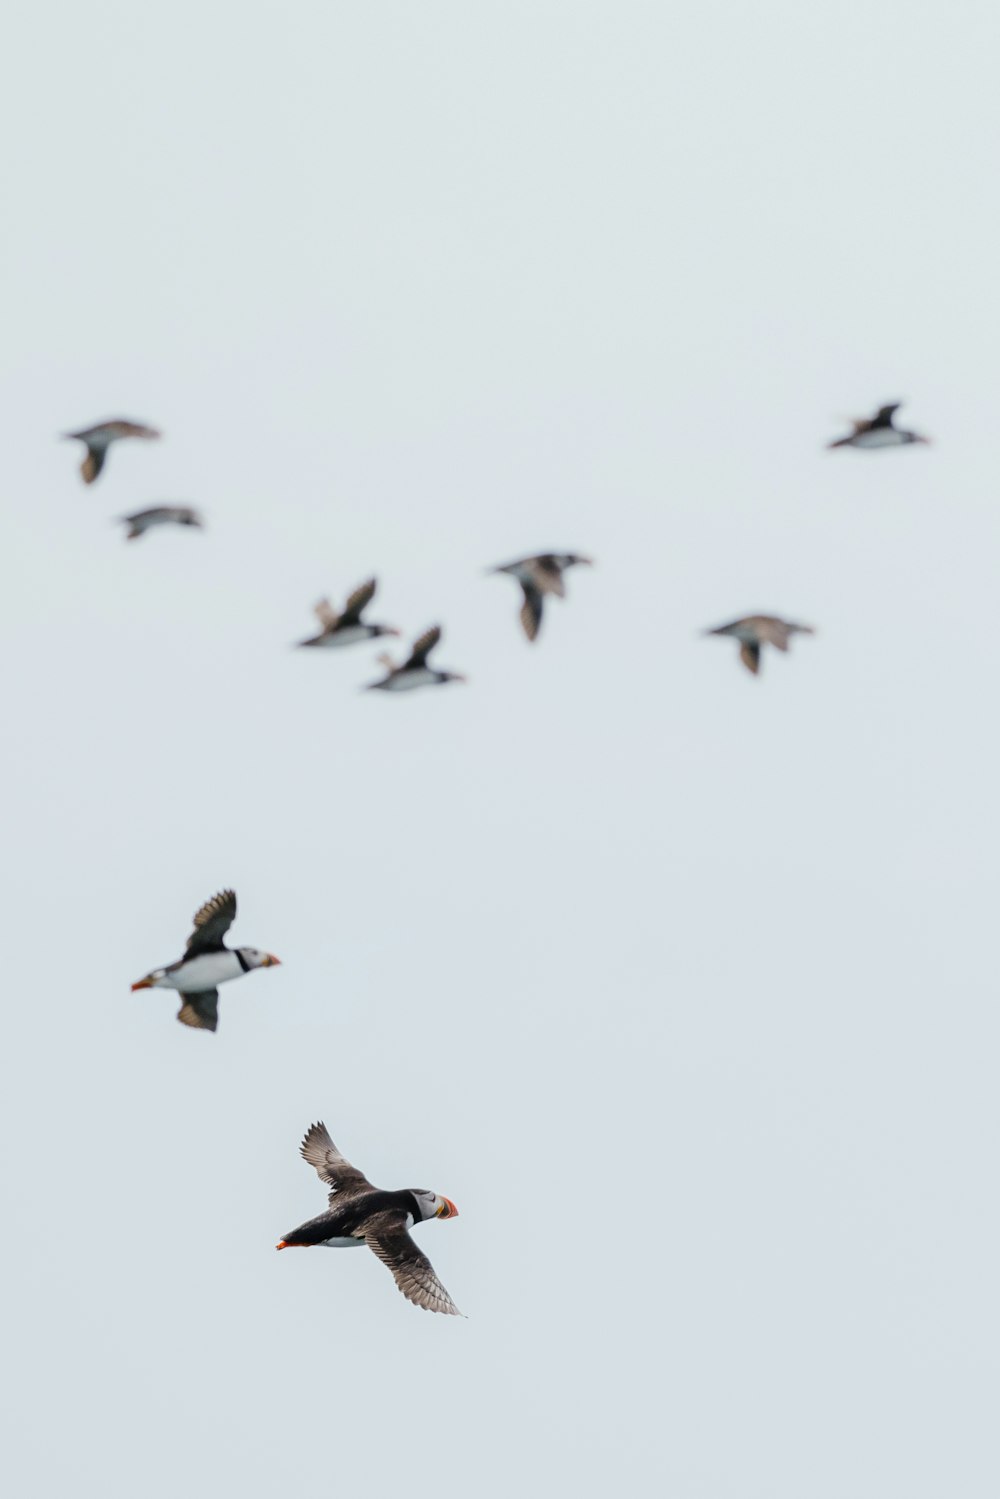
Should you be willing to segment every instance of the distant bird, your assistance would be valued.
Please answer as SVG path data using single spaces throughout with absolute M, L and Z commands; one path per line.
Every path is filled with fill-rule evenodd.
M 398 667 L 390 656 L 383 654 L 378 659 L 388 673 L 381 681 L 368 684 L 369 690 L 400 692 L 431 685 L 442 685 L 452 681 L 463 682 L 467 679 L 458 673 L 436 669 L 428 665 L 427 658 L 439 641 L 442 633 L 440 626 L 433 626 L 417 639 L 412 648 L 409 658 Z
M 398 636 L 400 631 L 392 627 L 364 622 L 361 617 L 376 592 L 376 579 L 372 578 L 358 587 L 348 598 L 344 611 L 339 615 L 332 607 L 328 599 L 321 600 L 315 607 L 315 612 L 322 628 L 319 634 L 298 642 L 300 647 L 338 648 L 381 636 Z
M 783 652 L 788 652 L 791 636 L 798 633 L 814 634 L 815 630 L 811 626 L 789 622 L 776 617 L 756 615 L 742 618 L 725 625 L 706 630 L 706 635 L 729 636 L 736 638 L 740 644 L 740 659 L 750 672 L 756 675 L 759 670 L 762 645 L 769 644 Z
M 202 528 L 204 523 L 197 511 L 190 507 L 180 506 L 161 505 L 119 518 L 122 523 L 130 527 L 126 534 L 126 540 L 139 538 L 147 531 L 158 526 L 167 525 Z
M 529 641 L 535 641 L 542 619 L 544 598 L 547 593 L 560 598 L 565 597 L 564 572 L 573 565 L 592 565 L 591 559 L 577 554 L 539 554 L 490 569 L 491 573 L 504 573 L 513 576 L 521 586 L 524 598 L 520 614 L 521 623 Z
M 455 1218 L 459 1213 L 452 1200 L 421 1188 L 386 1192 L 375 1187 L 341 1155 L 322 1122 L 311 1125 L 300 1147 L 301 1154 L 330 1188 L 328 1210 L 291 1231 L 276 1245 L 277 1249 L 323 1245 L 331 1247 L 368 1246 L 390 1269 L 403 1296 L 419 1307 L 448 1315 L 461 1315 L 430 1263 L 410 1237 L 409 1229 L 425 1220 Z
M 218 1023 L 218 984 L 241 977 L 252 969 L 279 965 L 279 958 L 251 947 L 226 948 L 223 938 L 235 919 L 237 907 L 236 894 L 227 889 L 207 900 L 194 917 L 194 929 L 189 938 L 182 958 L 166 967 L 156 969 L 131 986 L 133 992 L 148 988 L 167 988 L 179 991 L 184 1001 L 176 1018 L 188 1026 L 216 1031 Z
M 108 449 L 113 442 L 129 438 L 137 438 L 147 440 L 159 439 L 162 434 L 157 430 L 148 426 L 126 420 L 119 419 L 100 423 L 89 428 L 63 434 L 64 438 L 78 440 L 85 444 L 86 454 L 81 465 L 81 472 L 85 483 L 90 484 L 99 476 L 104 466 Z
M 863 449 L 894 447 L 915 443 L 928 444 L 931 440 L 912 431 L 896 428 L 893 423 L 894 413 L 900 409 L 901 403 L 893 403 L 881 407 L 872 418 L 852 420 L 853 430 L 851 434 L 828 443 L 827 447 L 831 449 L 847 446 Z

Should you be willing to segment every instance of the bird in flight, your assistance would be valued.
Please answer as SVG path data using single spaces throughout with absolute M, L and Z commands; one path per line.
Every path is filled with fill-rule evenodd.
M 126 540 L 136 539 L 157 526 L 172 525 L 187 527 L 203 528 L 204 523 L 197 511 L 190 507 L 182 506 L 160 505 L 119 518 L 122 523 L 128 525 L 129 529 L 126 534 Z
M 490 573 L 503 573 L 513 576 L 520 585 L 524 596 L 520 614 L 521 623 L 529 642 L 536 639 L 542 620 L 544 597 L 548 595 L 565 598 L 564 571 L 575 565 L 592 565 L 591 559 L 578 554 L 557 554 L 551 553 L 531 556 L 490 569 Z
M 451 1199 L 423 1189 L 383 1190 L 376 1188 L 338 1150 L 322 1122 L 311 1125 L 300 1146 L 300 1154 L 316 1171 L 322 1181 L 330 1187 L 328 1210 L 286 1234 L 276 1246 L 278 1250 L 307 1246 L 349 1247 L 366 1245 L 389 1268 L 402 1294 L 418 1307 L 448 1315 L 461 1315 L 427 1258 L 412 1240 L 409 1230 L 423 1221 L 458 1217 L 458 1211 Z
M 223 938 L 236 917 L 237 903 L 235 892 L 226 890 L 207 900 L 194 916 L 194 929 L 189 937 L 182 958 L 165 967 L 155 969 L 131 986 L 133 992 L 149 988 L 169 988 L 180 992 L 183 1002 L 177 1018 L 185 1025 L 215 1032 L 218 1024 L 218 985 L 243 976 L 252 969 L 280 965 L 277 957 L 252 947 L 227 948 Z
M 783 620 L 777 617 L 756 615 L 740 618 L 725 625 L 705 630 L 706 635 L 727 636 L 736 638 L 740 644 L 740 658 L 745 667 L 755 675 L 759 672 L 762 647 L 768 643 L 784 653 L 788 651 L 791 638 L 796 633 L 815 634 L 813 627 Z
M 365 622 L 361 616 L 376 593 L 376 578 L 371 578 L 354 590 L 347 600 L 344 611 L 338 614 L 327 599 L 321 600 L 314 608 L 321 627 L 319 634 L 298 642 L 300 647 L 338 648 L 381 636 L 398 636 L 401 632 L 393 627 Z
M 159 439 L 162 434 L 150 426 L 122 419 L 104 421 L 89 428 L 63 434 L 64 438 L 78 440 L 84 443 L 86 452 L 80 468 L 85 483 L 92 484 L 101 473 L 105 463 L 109 447 L 113 442 L 130 438 L 149 440 Z
M 413 645 L 409 658 L 400 665 L 396 665 L 391 657 L 386 654 L 379 656 L 379 661 L 386 669 L 386 676 L 377 682 L 368 684 L 369 690 L 382 690 L 392 692 L 408 691 L 424 686 L 441 685 L 451 682 L 463 682 L 467 679 L 459 673 L 436 669 L 428 664 L 428 656 L 440 640 L 442 632 L 440 626 L 434 626 L 422 634 Z
M 849 446 L 859 449 L 873 449 L 902 446 L 909 444 L 929 444 L 930 439 L 908 430 L 897 428 L 893 423 L 894 414 L 900 409 L 901 403 L 883 405 L 871 418 L 852 419 L 853 431 L 848 435 L 828 443 L 827 447 L 831 449 Z

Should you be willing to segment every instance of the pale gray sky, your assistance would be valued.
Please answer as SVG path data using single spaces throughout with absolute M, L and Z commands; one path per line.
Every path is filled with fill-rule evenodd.
M 998 16 L 995 4 L 325 3 L 40 3 L 11 21 L 0 69 L 4 137 L 5 685 L 4 1054 L 5 1468 L 21 1494 L 265 1499 L 293 1490 L 391 1496 L 671 1495 L 671 1499 L 996 1499 L 998 1335 L 996 855 L 998 494 L 996 477 Z M 408 1307 L 373 1257 L 274 1254 L 277 1237 L 324 1204 L 296 1145 L 315 1117 L 378 1183 L 447 1192 L 462 1215 L 418 1234 L 467 1322 Z M 340 596 L 375 570 L 381 616 L 413 631 L 443 621 L 441 663 L 470 673 L 470 685 L 397 700 L 360 694 L 376 653 L 294 654 L 318 595 Z M 197 904 L 230 883 L 241 901 L 234 939 L 276 951 L 285 965 L 223 990 L 218 1036 L 184 1031 L 170 994 L 129 994 L 132 980 L 178 954 Z M 518 634 L 516 589 L 482 568 L 548 546 L 592 553 L 533 649 Z M 819 627 L 754 681 L 701 628 L 750 609 L 781 612 Z M 847 417 L 894 398 L 934 447 L 870 455 L 822 450 Z M 59 431 L 118 414 L 161 425 L 162 444 L 119 446 L 90 490 Z M 203 506 L 210 528 L 125 542 L 111 518 L 162 499 Z

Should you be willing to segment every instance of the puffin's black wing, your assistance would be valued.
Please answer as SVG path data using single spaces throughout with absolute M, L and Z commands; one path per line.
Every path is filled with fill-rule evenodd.
M 320 1178 L 332 1188 L 329 1197 L 330 1203 L 374 1189 L 364 1174 L 344 1158 L 332 1140 L 322 1121 L 310 1126 L 300 1146 L 300 1153 L 307 1162 L 315 1168 Z
M 366 1243 L 391 1271 L 400 1290 L 409 1301 L 422 1308 L 448 1315 L 462 1315 L 436 1275 L 428 1258 L 419 1250 L 406 1229 L 406 1216 L 397 1211 L 386 1211 L 374 1215 L 366 1221 L 364 1233 Z
M 376 591 L 376 578 L 371 578 L 361 585 L 348 597 L 344 611 L 341 617 L 341 625 L 345 626 L 359 623 L 364 609 L 369 605 Z
M 759 643 L 746 641 L 741 643 L 740 650 L 740 657 L 743 663 L 752 674 L 758 674 L 760 665 L 761 647 Z
M 196 954 L 223 950 L 223 938 L 236 917 L 237 903 L 235 892 L 230 889 L 217 894 L 204 903 L 194 917 L 194 929 L 189 937 L 185 951 L 185 958 Z
M 404 664 L 403 669 L 415 669 L 425 666 L 428 655 L 440 641 L 442 631 L 438 625 L 430 628 L 418 638 L 413 647 L 409 658 Z
M 107 454 L 107 446 L 88 443 L 86 445 L 86 454 L 81 465 L 81 473 L 85 483 L 92 484 L 102 472 Z
M 870 423 L 869 430 L 892 427 L 893 422 L 893 416 L 900 407 L 901 403 L 892 403 L 880 408 Z
M 533 584 L 522 583 L 524 599 L 520 613 L 521 624 L 529 641 L 534 641 L 537 636 L 543 613 L 543 595 Z
M 180 1022 L 191 1027 L 204 1029 L 214 1032 L 218 1025 L 218 989 L 213 989 L 199 992 L 186 993 L 182 996 L 184 1001 L 177 1017 Z

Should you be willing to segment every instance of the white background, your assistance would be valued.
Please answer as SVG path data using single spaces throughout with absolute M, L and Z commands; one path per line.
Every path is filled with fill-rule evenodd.
M 668 1495 L 677 1499 L 995 1499 L 998 1313 L 996 868 L 997 660 L 997 12 L 994 4 L 338 3 L 42 3 L 11 20 L 0 68 L 3 125 L 4 729 L 3 1145 L 6 1469 L 21 1494 L 178 1495 Z M 430 1316 L 406 1304 L 373 1256 L 273 1253 L 276 1239 L 325 1203 L 296 1146 L 315 1117 L 377 1183 L 447 1192 L 462 1215 L 418 1234 L 468 1321 Z M 397 699 L 362 693 L 376 650 L 293 653 L 321 593 L 339 599 L 372 571 L 381 579 L 374 615 L 414 633 L 442 621 L 440 660 L 471 683 Z M 196 906 L 226 884 L 240 894 L 233 939 L 278 953 L 284 965 L 223 989 L 216 1037 L 177 1026 L 172 994 L 128 992 L 132 980 L 179 955 Z M 519 634 L 516 587 L 482 569 L 545 547 L 590 552 L 532 648 Z M 704 627 L 756 609 L 816 625 L 754 680 Z M 893 399 L 935 446 L 869 454 L 823 450 L 850 417 Z M 162 426 L 162 443 L 118 445 L 92 489 L 59 431 L 119 415 Z M 113 517 L 161 500 L 202 506 L 210 527 L 125 541 Z

